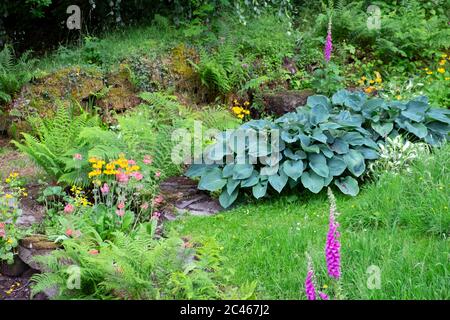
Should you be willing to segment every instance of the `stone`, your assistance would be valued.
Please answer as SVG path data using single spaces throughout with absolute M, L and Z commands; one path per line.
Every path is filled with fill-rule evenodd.
M 197 188 L 197 183 L 191 179 L 181 176 L 183 177 L 171 177 L 162 182 L 160 186 L 161 194 L 168 204 L 160 211 L 163 213 L 166 219 L 171 220 L 175 219 L 177 215 L 188 214 L 199 216 L 207 216 L 215 214 L 223 209 L 220 205 L 217 199 L 213 199 L 209 194 Z
M 19 242 L 18 250 L 18 254 L 22 261 L 32 268 L 36 270 L 43 271 L 47 271 L 44 266 L 33 260 L 37 256 L 47 255 L 58 248 L 59 248 L 58 244 L 48 240 L 46 236 L 42 235 L 33 235 L 35 236 L 30 236 L 23 239 Z
M 303 90 L 299 91 L 295 90 L 287 90 L 274 93 L 267 93 L 263 94 L 264 112 L 273 115 L 281 116 L 289 112 L 295 111 L 297 107 L 306 105 L 307 98 L 315 93 L 311 90 Z

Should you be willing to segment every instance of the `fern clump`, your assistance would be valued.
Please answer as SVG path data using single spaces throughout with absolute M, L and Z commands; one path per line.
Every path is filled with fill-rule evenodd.
M 0 103 L 7 103 L 11 101 L 12 95 L 18 92 L 24 84 L 28 82 L 33 78 L 34 72 L 33 70 L 36 60 L 30 58 L 30 53 L 28 52 L 22 55 L 19 59 L 15 59 L 13 48 L 7 44 L 0 52 Z
M 121 232 L 115 232 L 113 241 L 103 242 L 95 231 L 86 232 L 82 238 L 66 240 L 63 243 L 64 250 L 56 250 L 51 255 L 38 257 L 38 262 L 44 265 L 49 272 L 34 275 L 32 279 L 35 282 L 32 289 L 32 295 L 53 287 L 58 289 L 55 299 L 143 299 L 147 300 L 162 299 L 224 299 L 248 298 L 253 295 L 254 284 L 237 288 L 227 285 L 223 272 L 219 246 L 211 240 L 196 244 L 195 249 L 190 242 L 185 241 L 174 235 L 157 241 L 154 237 L 155 225 L 150 223 L 141 225 L 134 235 L 128 235 Z

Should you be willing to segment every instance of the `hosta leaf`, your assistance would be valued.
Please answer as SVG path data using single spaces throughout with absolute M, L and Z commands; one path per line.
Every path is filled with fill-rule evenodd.
M 307 172 L 304 172 L 301 177 L 301 181 L 304 187 L 310 190 L 311 192 L 316 193 L 320 192 L 324 186 L 325 179 L 322 177 L 311 171 Z
M 338 91 L 332 96 L 332 102 L 334 105 L 338 105 L 343 106 L 344 103 L 347 98 L 347 96 L 349 93 L 347 90 L 343 89 Z
M 363 145 L 365 141 L 365 139 L 360 133 L 356 132 L 347 132 L 342 138 L 344 141 L 351 145 Z
M 336 138 L 333 144 L 330 146 L 332 150 L 338 154 L 346 154 L 349 150 L 349 144 L 341 138 Z
M 426 114 L 426 116 L 434 120 L 437 120 L 444 123 L 449 124 L 450 124 L 450 110 L 444 109 L 430 109 Z
M 266 195 L 268 183 L 268 181 L 262 181 L 258 183 L 257 183 L 252 189 L 253 196 L 257 199 L 261 198 Z
M 253 171 L 253 165 L 249 164 L 236 164 L 233 169 L 233 179 L 246 179 L 250 177 Z
M 367 99 L 366 95 L 360 92 L 356 92 L 352 93 L 349 93 L 344 101 L 344 105 L 350 108 L 355 111 L 360 111 Z
M 354 148 L 363 155 L 365 159 L 372 160 L 378 159 L 379 157 L 379 156 L 378 152 L 371 148 L 361 147 Z
M 387 123 L 372 123 L 371 125 L 374 130 L 381 136 L 385 138 L 392 130 L 394 126 L 393 123 L 389 122 L 385 122 Z
M 432 122 L 431 122 L 426 125 L 428 128 L 429 129 L 443 135 L 448 135 L 450 131 L 450 125 L 445 124 L 445 123 L 434 121 Z
M 425 112 L 426 112 L 428 108 L 428 104 L 424 102 L 420 101 L 409 101 L 407 105 L 405 110 L 404 110 L 400 113 L 405 117 L 416 122 L 420 122 L 424 120 L 425 116 Z
M 246 179 L 241 182 L 241 187 L 251 187 L 257 184 L 259 180 L 259 175 L 257 171 L 255 169 L 252 174 L 249 178 Z
M 304 151 L 300 150 L 299 150 L 294 153 L 293 152 L 291 149 L 288 148 L 284 150 L 284 155 L 288 158 L 294 160 L 306 159 L 307 157 L 306 153 Z
M 211 191 L 211 192 L 219 190 L 223 188 L 227 182 L 227 179 L 222 178 L 222 171 L 220 168 L 214 167 L 216 168 L 209 169 L 204 173 L 199 182 L 198 189 L 203 190 Z
M 302 160 L 295 160 L 297 161 L 292 160 L 288 160 L 284 162 L 282 166 L 284 171 L 288 177 L 289 177 L 296 181 L 301 175 L 303 171 L 304 167 Z
M 288 176 L 282 171 L 281 170 L 279 174 L 275 174 L 271 176 L 269 176 L 269 182 L 272 187 L 279 193 L 280 193 L 285 186 L 288 180 Z
M 262 167 L 260 171 L 260 175 L 265 176 L 271 176 L 277 173 L 279 169 L 279 165 L 276 165 L 272 166 L 266 166 Z
M 345 162 L 345 161 L 340 158 L 336 157 L 334 157 L 332 158 L 327 160 L 328 168 L 329 166 L 330 175 L 334 176 L 338 176 L 342 174 L 345 170 L 347 166 Z
M 419 138 L 424 138 L 428 133 L 427 127 L 424 124 L 420 123 L 415 123 L 405 122 L 405 127 L 406 125 L 407 130 L 415 135 Z
M 320 149 L 318 145 L 314 145 L 306 146 L 302 144 L 304 143 L 301 143 L 302 148 L 305 152 L 312 153 L 318 153 L 316 154 L 320 153 Z
M 317 141 L 324 143 L 328 142 L 327 141 L 327 136 L 323 133 L 321 129 L 317 128 L 313 130 L 312 138 Z
M 317 125 L 326 121 L 329 117 L 329 113 L 328 109 L 325 105 L 321 104 L 315 104 L 311 109 L 311 116 L 310 121 L 312 125 Z
M 236 180 L 232 178 L 229 178 L 227 181 L 226 189 L 228 193 L 229 194 L 231 195 L 235 190 L 239 184 L 240 184 L 241 180 Z
M 224 178 L 228 178 L 232 176 L 235 164 L 233 163 L 229 163 L 224 166 L 222 174 Z
M 344 160 L 347 166 L 347 167 L 351 173 L 358 177 L 365 171 L 365 165 L 364 158 L 361 153 L 355 150 L 351 150 L 345 155 L 344 156 Z
M 208 168 L 208 165 L 202 164 L 194 164 L 189 167 L 185 174 L 186 176 L 191 178 L 194 177 L 198 177 L 203 175 Z
M 334 155 L 333 151 L 325 144 L 323 144 L 319 146 L 320 149 L 324 156 L 328 158 L 332 158 Z
M 355 196 L 359 193 L 359 189 L 358 182 L 353 177 L 347 176 L 348 177 L 337 179 L 335 180 L 335 184 L 343 193 L 348 195 Z
M 311 107 L 313 107 L 317 105 L 321 105 L 326 107 L 328 111 L 329 103 L 329 98 L 323 95 L 312 95 L 314 96 L 309 96 L 307 99 L 307 105 Z
M 236 189 L 231 195 L 225 190 L 223 191 L 219 197 L 219 201 L 222 207 L 227 208 L 235 202 L 239 193 L 239 189 Z
M 329 170 L 325 156 L 321 154 L 313 154 L 309 155 L 309 165 L 314 172 L 320 176 L 325 178 L 329 176 Z

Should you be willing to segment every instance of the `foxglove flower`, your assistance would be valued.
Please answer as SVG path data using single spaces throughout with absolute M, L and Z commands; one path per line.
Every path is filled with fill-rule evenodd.
M 313 268 L 312 261 L 309 255 L 307 256 L 308 262 L 308 268 L 307 275 L 305 281 L 305 288 L 306 296 L 308 300 L 316 300 L 316 292 L 314 284 L 314 272 Z
M 332 43 L 331 26 L 332 26 L 331 19 L 330 20 L 328 26 L 328 30 L 327 34 L 326 41 L 324 49 L 324 56 L 325 60 L 327 63 L 329 62 L 331 58 L 331 54 L 333 49 Z
M 329 231 L 328 231 L 325 251 L 327 268 L 329 276 L 335 279 L 339 279 L 341 275 L 340 256 L 340 244 L 339 239 L 340 235 L 337 229 L 338 229 L 339 225 L 336 220 L 337 213 L 336 208 L 336 203 L 335 198 L 333 194 L 329 188 L 328 191 L 328 195 L 330 203 Z

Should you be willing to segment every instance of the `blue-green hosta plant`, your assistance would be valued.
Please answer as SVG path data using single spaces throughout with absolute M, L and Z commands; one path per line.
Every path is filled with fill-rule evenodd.
M 408 102 L 390 102 L 379 99 L 370 99 L 363 93 L 340 90 L 331 99 L 320 95 L 309 97 L 306 106 L 272 121 L 264 120 L 254 120 L 244 124 L 236 130 L 224 132 L 217 137 L 217 143 L 204 150 L 203 159 L 197 159 L 185 175 L 192 177 L 200 177 L 198 188 L 202 190 L 221 191 L 219 199 L 222 207 L 228 207 L 248 188 L 256 199 L 263 197 L 273 190 L 280 193 L 285 189 L 301 187 L 317 194 L 325 187 L 334 184 L 345 194 L 355 196 L 359 191 L 357 179 L 366 171 L 366 162 L 379 158 L 379 147 L 377 143 L 382 142 L 388 137 L 394 137 L 400 134 L 406 134 L 413 140 L 423 140 L 432 145 L 436 145 L 448 139 L 450 123 L 449 110 L 430 108 L 424 96 Z

